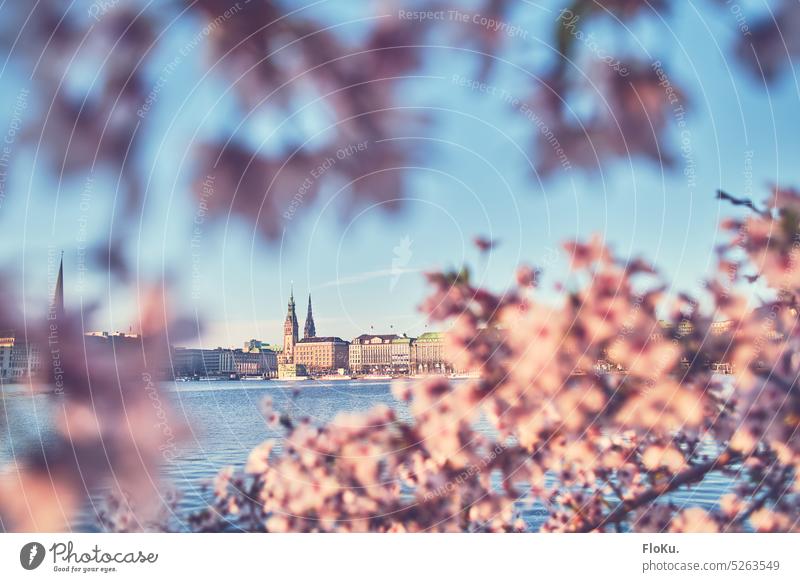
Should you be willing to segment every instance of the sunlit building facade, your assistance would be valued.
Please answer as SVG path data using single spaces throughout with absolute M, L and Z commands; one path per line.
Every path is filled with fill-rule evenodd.
M 41 367 L 41 352 L 38 346 L 18 339 L 13 331 L 0 332 L 0 380 L 8 382 L 17 382 L 26 380 L 40 371 Z
M 306 337 L 298 342 L 294 349 L 295 363 L 303 365 L 310 374 L 323 374 L 332 373 L 339 369 L 348 367 L 349 342 L 337 337 Z
M 392 363 L 392 341 L 400 338 L 395 334 L 383 334 L 379 335 L 369 334 L 362 334 L 351 341 L 349 355 L 349 363 L 351 371 L 358 373 L 385 373 L 391 371 Z
M 410 369 L 412 374 L 441 374 L 451 372 L 453 368 L 446 361 L 445 357 L 444 342 L 445 336 L 443 332 L 426 332 L 414 340 L 410 346 Z
M 404 335 L 391 341 L 390 355 L 391 363 L 391 369 L 393 374 L 408 374 L 410 371 L 410 360 L 411 346 L 414 339 L 409 337 Z

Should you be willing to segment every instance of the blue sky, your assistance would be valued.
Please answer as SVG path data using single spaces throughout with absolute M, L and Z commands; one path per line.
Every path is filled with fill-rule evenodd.
M 631 28 L 650 55 L 670 65 L 670 76 L 686 89 L 697 186 L 689 188 L 679 160 L 674 172 L 637 158 L 604 165 L 602 176 L 574 169 L 542 181 L 530 170 L 532 123 L 498 99 L 453 84 L 453 75 L 475 78 L 477 62 L 450 37 L 426 52 L 425 78 L 406 81 L 397 102 L 432 114 L 425 133 L 410 130 L 401 137 L 422 154 L 419 167 L 402 172 L 408 188 L 396 195 L 405 200 L 402 212 L 388 215 L 378 207 L 362 207 L 344 221 L 332 191 L 302 209 L 278 245 L 253 244 L 253 226 L 240 219 L 203 224 L 202 255 L 193 277 L 190 241 L 195 205 L 189 193 L 192 141 L 231 131 L 237 113 L 224 80 L 213 74 L 198 84 L 202 71 L 202 46 L 166 80 L 151 113 L 158 121 L 146 136 L 146 153 L 138 163 L 147 181 L 147 203 L 135 221 L 135 248 L 128 249 L 140 279 L 149 281 L 169 272 L 169 293 L 184 312 L 200 314 L 208 324 L 201 345 L 239 345 L 249 337 L 278 341 L 291 281 L 303 316 L 307 291 L 312 291 L 318 334 L 350 337 L 369 330 L 415 334 L 425 331 L 426 321 L 416 308 L 427 292 L 422 271 L 469 263 L 485 286 L 501 290 L 510 284 L 517 263 L 546 264 L 547 281 L 567 277 L 563 254 L 554 254 L 562 240 L 599 232 L 623 255 L 645 255 L 665 271 L 677 288 L 694 290 L 713 264 L 719 218 L 734 211 L 713 198 L 717 188 L 762 199 L 769 183 L 800 186 L 798 91 L 793 71 L 768 88 L 728 56 L 738 33 L 731 15 L 723 8 L 700 2 L 677 3 L 668 27 L 653 21 L 632 23 Z M 97 299 L 103 305 L 88 327 L 123 330 L 135 313 L 134 290 L 110 283 L 104 272 L 91 273 L 78 285 L 76 227 L 85 224 L 89 237 L 102 240 L 109 235 L 116 176 L 99 171 L 94 177 L 89 208 L 78 203 L 87 181 L 80 177 L 58 184 L 32 150 L 15 146 L 0 218 L 3 240 L 0 261 L 24 273 L 26 306 L 33 310 L 47 297 L 47 249 L 65 249 L 68 306 Z M 539 67 L 551 61 L 555 11 L 521 4 L 510 19 L 530 32 L 526 39 L 510 39 L 503 55 L 521 67 Z M 264 140 L 283 119 L 270 112 L 241 128 L 239 138 L 270 151 L 281 151 L 283 134 Z M 152 80 L 197 31 L 198 22 L 179 20 L 171 40 L 159 47 Z M 333 23 L 361 17 L 361 2 L 319 2 L 310 12 Z M 489 82 L 523 97 L 529 80 L 516 66 L 497 64 Z M 0 75 L 4 96 L 13 95 L 31 84 L 11 60 Z M 611 52 L 630 50 L 630 39 L 600 26 L 597 39 Z M 486 258 L 479 257 L 470 240 L 478 234 L 498 238 L 501 244 Z M 316 131 L 325 118 L 313 110 L 299 117 L 291 131 Z M 5 98 L 0 109 L 0 132 L 10 126 L 14 99 Z M 355 43 L 365 24 L 353 23 L 340 29 Z M 78 91 L 94 74 L 77 71 L 70 76 Z M 741 2 L 753 20 L 762 8 L 760 2 Z M 42 110 L 33 93 L 25 116 L 35 116 Z M 676 150 L 679 138 L 676 130 L 669 135 Z

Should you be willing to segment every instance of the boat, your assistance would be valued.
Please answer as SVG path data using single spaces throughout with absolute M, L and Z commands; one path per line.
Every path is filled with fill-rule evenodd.
M 358 378 L 358 379 L 363 380 L 392 380 L 394 376 L 388 375 L 369 374 L 371 375 L 365 375 Z
M 355 379 L 351 376 L 347 375 L 333 374 L 329 374 L 331 375 L 326 375 L 320 376 L 316 378 L 317 380 L 328 381 L 345 381 Z

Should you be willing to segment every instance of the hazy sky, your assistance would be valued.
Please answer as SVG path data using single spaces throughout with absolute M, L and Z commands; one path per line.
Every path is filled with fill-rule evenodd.
M 408 184 L 400 213 L 388 214 L 378 207 L 361 208 L 345 219 L 333 186 L 314 204 L 302 204 L 277 246 L 263 245 L 250 224 L 238 219 L 204 222 L 199 252 L 193 255 L 191 221 L 199 209 L 188 191 L 193 162 L 188 145 L 216 132 L 230 132 L 238 117 L 224 81 L 214 74 L 202 81 L 202 46 L 166 80 L 151 113 L 160 121 L 149 129 L 146 159 L 138 160 L 147 188 L 147 203 L 136 221 L 137 247 L 129 250 L 142 280 L 168 274 L 169 290 L 184 312 L 198 311 L 208 322 L 202 345 L 239 345 L 250 336 L 278 342 L 292 280 L 303 324 L 308 290 L 312 292 L 318 334 L 350 337 L 366 331 L 419 334 L 427 323 L 416 307 L 426 294 L 423 271 L 469 263 L 487 287 L 501 289 L 509 285 L 517 263 L 545 264 L 548 281 L 566 276 L 563 255 L 555 252 L 562 240 L 599 232 L 623 255 L 645 255 L 669 274 L 678 288 L 694 289 L 712 264 L 719 217 L 734 211 L 713 198 L 717 188 L 762 199 L 770 182 L 800 186 L 800 158 L 796 79 L 791 72 L 769 88 L 726 57 L 738 31 L 724 7 L 709 9 L 710 2 L 678 2 L 668 27 L 652 21 L 631 26 L 652 56 L 670 64 L 672 77 L 685 87 L 696 187 L 688 186 L 681 159 L 671 172 L 638 158 L 605 165 L 602 176 L 573 169 L 544 181 L 531 170 L 531 122 L 501 100 L 454 84 L 454 75 L 475 78 L 478 63 L 458 46 L 426 49 L 426 77 L 407 80 L 397 101 L 427 113 L 431 121 L 424 133 L 411 128 L 397 136 L 421 154 L 419 166 L 399 170 Z M 97 173 L 86 197 L 86 180 L 58 183 L 31 149 L 15 148 L 0 213 L 3 240 L 0 261 L 24 271 L 25 295 L 31 309 L 47 296 L 47 249 L 65 249 L 67 308 L 97 299 L 103 305 L 89 327 L 124 330 L 135 309 L 131 291 L 110 285 L 104 272 L 88 273 L 82 281 L 77 274 L 79 237 L 108 238 L 117 177 Z M 512 16 L 515 23 L 529 31 L 528 37 L 510 39 L 504 55 L 518 66 L 497 64 L 489 82 L 523 98 L 530 80 L 516 66 L 537 68 L 551 60 L 555 11 L 527 5 Z M 317 132 L 326 119 L 312 106 L 276 135 L 281 118 L 267 112 L 255 116 L 238 137 L 268 151 L 279 151 L 287 132 Z M 11 62 L 0 73 L 3 96 L 0 132 L 10 127 L 15 97 L 32 83 Z M 180 21 L 170 42 L 160 47 L 153 83 L 176 52 L 197 32 L 197 22 Z M 381 13 L 359 14 L 356 9 L 365 3 L 330 1 L 309 9 L 334 23 Z M 470 240 L 478 234 L 499 239 L 500 245 L 486 258 L 479 257 Z M 69 78 L 76 90 L 92 80 L 94 72 L 76 70 Z M 41 113 L 43 105 L 32 92 L 22 120 Z M 599 29 L 598 37 L 612 53 L 624 43 Z M 356 41 L 365 24 L 353 22 L 340 30 Z M 681 136 L 674 130 L 670 138 L 675 145 Z

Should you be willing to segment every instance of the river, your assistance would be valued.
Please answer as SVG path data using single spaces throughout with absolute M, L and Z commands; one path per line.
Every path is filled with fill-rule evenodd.
M 251 449 L 266 439 L 279 436 L 281 432 L 266 425 L 261 412 L 264 398 L 271 397 L 276 410 L 289 413 L 293 418 L 309 417 L 313 423 L 324 423 L 343 411 L 353 412 L 366 410 L 379 403 L 393 407 L 401 420 L 410 417 L 407 408 L 392 397 L 389 381 L 346 381 L 286 382 L 272 381 L 242 381 L 178 382 L 163 386 L 175 398 L 165 420 L 172 426 L 186 425 L 189 434 L 171 450 L 170 461 L 164 465 L 162 478 L 177 495 L 177 510 L 171 519 L 174 528 L 185 529 L 185 516 L 206 506 L 210 497 L 206 486 L 222 466 L 243 466 Z M 0 466 L 6 466 L 20 452 L 47 442 L 52 432 L 49 401 L 52 397 L 46 394 L 32 395 L 19 388 L 5 386 L 0 401 Z M 689 490 L 675 492 L 670 498 L 680 506 L 686 504 L 712 507 L 731 486 L 731 480 L 719 475 L 711 475 L 699 486 Z M 74 531 L 98 531 L 96 511 L 103 492 L 93 492 L 94 505 L 89 502 L 74 526 Z M 537 529 L 545 517 L 542 506 L 519 503 L 518 512 L 532 530 Z M 482 422 L 477 429 L 489 431 L 489 426 Z

